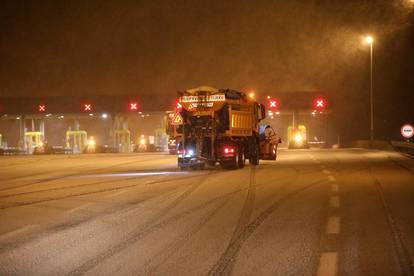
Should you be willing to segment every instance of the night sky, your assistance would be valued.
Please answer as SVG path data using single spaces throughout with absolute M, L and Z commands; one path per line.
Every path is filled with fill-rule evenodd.
M 397 136 L 401 123 L 414 122 L 414 53 L 414 2 L 409 0 L 354 1 L 132 1 L 2 1 L 0 9 L 0 96 L 108 95 L 133 94 L 175 95 L 175 91 L 202 85 L 255 91 L 262 96 L 275 93 L 298 90 L 321 91 L 328 93 L 333 104 L 331 117 L 343 137 L 368 138 L 369 76 L 369 48 L 361 42 L 363 35 L 370 33 L 375 36 L 374 55 L 375 118 L 379 138 L 393 139 Z

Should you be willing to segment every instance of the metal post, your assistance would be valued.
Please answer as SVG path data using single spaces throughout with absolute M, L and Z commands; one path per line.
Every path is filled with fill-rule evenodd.
M 371 146 L 374 139 L 374 128 L 373 109 L 373 43 L 371 43 L 370 46 L 370 134 Z

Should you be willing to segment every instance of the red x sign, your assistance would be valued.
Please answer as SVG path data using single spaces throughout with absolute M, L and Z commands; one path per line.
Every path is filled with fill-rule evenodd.
M 321 97 L 314 99 L 314 108 L 318 110 L 320 110 L 325 109 L 327 105 L 327 101 L 323 98 L 319 98 Z
M 84 104 L 84 111 L 92 111 L 92 105 L 90 104 Z
M 273 98 L 268 98 L 268 108 L 271 110 L 275 110 L 279 108 L 279 103 L 277 99 Z
M 138 104 L 135 102 L 131 102 L 129 106 L 130 111 L 137 111 L 138 109 Z
M 38 111 L 41 112 L 45 112 L 46 110 L 46 105 L 41 105 L 43 104 L 39 105 L 38 106 Z

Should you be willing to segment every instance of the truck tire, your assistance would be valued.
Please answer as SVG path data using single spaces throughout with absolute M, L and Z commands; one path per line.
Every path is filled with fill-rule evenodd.
M 238 155 L 238 168 L 244 168 L 245 164 L 245 160 L 246 162 L 245 158 L 244 149 L 242 148 L 240 148 Z
M 260 150 L 257 142 L 255 140 L 251 154 L 249 159 L 249 163 L 254 166 L 259 165 L 260 155 Z

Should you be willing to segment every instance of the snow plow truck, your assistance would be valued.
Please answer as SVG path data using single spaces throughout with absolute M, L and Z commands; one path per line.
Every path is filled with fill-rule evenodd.
M 187 168 L 202 169 L 207 165 L 214 166 L 217 162 L 225 169 L 234 169 L 243 168 L 247 158 L 250 165 L 258 165 L 260 159 L 276 159 L 277 153 L 277 144 L 282 141 L 273 137 L 266 137 L 259 131 L 264 128 L 258 124 L 264 119 L 266 114 L 264 106 L 242 92 L 229 89 L 218 89 L 204 86 L 184 91 L 178 91 L 177 108 L 175 114 L 172 118 L 172 123 L 176 125 L 178 146 L 177 150 L 178 166 L 183 170 Z

